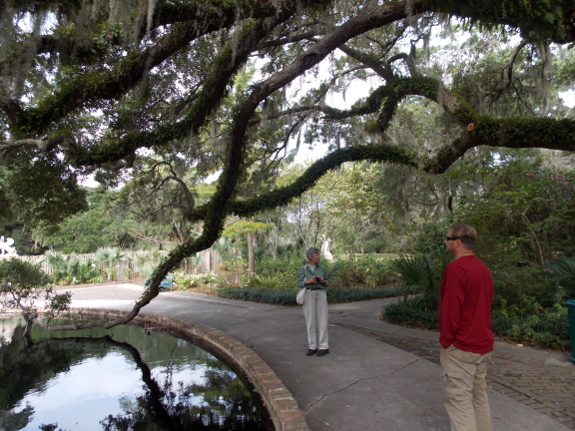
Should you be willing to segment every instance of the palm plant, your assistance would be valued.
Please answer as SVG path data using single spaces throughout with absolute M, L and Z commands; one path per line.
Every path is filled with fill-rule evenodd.
M 94 261 L 90 260 L 84 262 L 74 254 L 65 256 L 58 252 L 50 251 L 45 254 L 47 262 L 52 268 L 54 281 L 59 284 L 69 284 L 71 285 L 88 282 L 101 282 L 103 278 L 100 271 Z
M 134 258 L 135 262 L 135 271 L 140 274 L 145 278 L 149 278 L 153 273 L 156 268 L 161 264 L 163 260 L 163 256 L 157 251 L 151 252 L 145 252 L 137 253 Z
M 96 252 L 96 260 L 104 267 L 103 269 L 106 279 L 109 281 L 116 278 L 118 269 L 120 268 L 120 262 L 127 259 L 127 257 L 121 249 L 117 247 L 101 247 Z
M 193 272 L 196 273 L 200 270 L 199 269 L 201 262 L 202 257 L 201 253 L 197 252 L 195 256 L 191 257 L 191 259 L 193 266 Z
M 223 261 L 230 260 L 233 256 L 234 248 L 230 239 L 226 237 L 221 237 L 212 245 L 212 249 L 217 252 Z
M 575 298 L 575 259 L 568 257 L 564 257 L 557 261 L 547 261 L 545 266 L 549 274 L 553 277 L 553 281 L 558 285 L 564 288 L 566 295 L 570 298 Z
M 73 256 L 77 259 L 72 263 L 70 267 L 71 271 L 69 274 L 69 280 L 70 284 L 93 283 L 102 282 L 104 278 L 99 268 L 95 261 L 89 259 L 84 262 L 80 260 L 77 256 Z
M 48 251 L 45 255 L 46 260 L 48 264 L 52 267 L 53 273 L 53 278 L 56 283 L 58 283 L 65 278 L 69 272 L 69 265 L 71 262 L 71 256 L 65 257 L 63 254 L 56 251 Z
M 411 286 L 415 285 L 424 288 L 428 287 L 430 283 L 429 265 L 424 255 L 418 255 L 414 256 L 401 254 L 390 262 L 390 269 L 398 273 L 399 275 L 399 281 L 403 283 L 407 286 Z
M 417 255 L 413 256 L 407 255 L 401 255 L 394 259 L 390 263 L 390 269 L 399 274 L 399 281 L 409 287 L 414 286 L 419 286 L 422 290 L 422 299 L 428 307 L 433 308 L 437 307 L 439 300 L 439 293 L 442 277 L 445 267 L 450 260 L 450 256 L 445 253 L 434 253 L 436 254 Z

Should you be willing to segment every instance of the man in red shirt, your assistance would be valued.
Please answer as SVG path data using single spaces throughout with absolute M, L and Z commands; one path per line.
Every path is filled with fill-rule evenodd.
M 442 346 L 440 357 L 445 406 L 450 419 L 451 431 L 493 431 L 486 387 L 487 362 L 493 349 L 494 337 L 492 332 L 491 307 L 494 291 L 493 283 L 490 271 L 472 251 L 478 234 L 472 226 L 455 224 L 451 227 L 445 240 L 446 250 L 455 259 L 446 266 L 440 291 L 439 312 L 439 341 Z

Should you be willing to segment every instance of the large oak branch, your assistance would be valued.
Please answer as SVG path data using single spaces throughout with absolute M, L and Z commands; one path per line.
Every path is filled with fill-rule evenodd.
M 235 117 L 230 139 L 230 148 L 225 168 L 220 178 L 217 190 L 208 207 L 206 220 L 212 219 L 216 211 L 221 211 L 232 196 L 238 180 L 243 157 L 246 131 L 250 121 L 260 103 L 276 91 L 288 84 L 321 61 L 339 46 L 351 39 L 370 30 L 396 21 L 407 17 L 409 13 L 419 13 L 413 8 L 409 10 L 407 2 L 396 2 L 366 9 L 329 33 L 319 41 L 313 45 L 288 66 L 254 87 L 251 93 Z
M 556 150 L 575 151 L 575 120 L 565 119 L 558 120 L 545 118 L 537 118 L 495 119 L 484 117 L 480 117 L 469 124 L 473 130 L 465 133 L 451 143 L 444 145 L 433 159 L 420 166 L 425 171 L 436 174 L 445 172 L 451 165 L 469 149 L 480 146 L 485 146 L 511 148 L 542 148 Z
M 185 119 L 174 124 L 160 125 L 152 132 L 133 132 L 116 141 L 108 140 L 97 147 L 88 149 L 79 146 L 69 147 L 67 154 L 75 165 L 98 165 L 116 161 L 133 154 L 136 149 L 143 148 L 160 148 L 175 140 L 195 134 L 225 95 L 227 86 L 258 43 L 276 26 L 288 17 L 287 13 L 270 19 L 246 23 L 243 29 L 238 29 L 238 36 L 223 49 L 214 61 L 211 73 L 196 96 Z
M 126 58 L 118 62 L 111 71 L 87 73 L 71 78 L 59 89 L 39 103 L 37 107 L 16 111 L 7 104 L 16 102 L 3 99 L 2 109 L 12 114 L 11 119 L 15 128 L 37 136 L 43 132 L 49 125 L 60 120 L 74 110 L 92 101 L 118 98 L 134 87 L 150 69 L 156 67 L 199 37 L 224 28 L 228 28 L 238 21 L 250 17 L 259 18 L 264 26 L 268 16 L 275 21 L 279 16 L 283 22 L 298 10 L 299 4 L 294 0 L 282 2 L 279 6 L 272 2 L 253 0 L 247 3 L 235 4 L 227 2 L 211 2 L 195 1 L 178 16 L 178 8 L 173 7 L 170 12 L 164 11 L 156 20 L 161 22 L 171 19 L 177 23 L 170 26 L 168 33 L 157 41 L 153 46 L 140 52 L 131 51 Z M 185 16 L 193 17 L 192 21 L 182 21 Z

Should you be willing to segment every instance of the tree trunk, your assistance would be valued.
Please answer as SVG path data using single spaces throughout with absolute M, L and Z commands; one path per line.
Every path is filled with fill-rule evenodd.
M 247 233 L 248 258 L 248 278 L 251 278 L 255 273 L 255 264 L 254 245 L 254 241 L 253 234 L 251 233 Z

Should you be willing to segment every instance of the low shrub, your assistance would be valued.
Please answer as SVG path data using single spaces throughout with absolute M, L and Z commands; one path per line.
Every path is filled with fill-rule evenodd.
M 393 287 L 367 288 L 333 288 L 327 289 L 327 293 L 328 303 L 340 303 L 360 301 L 383 298 L 394 297 L 412 294 L 416 292 L 418 288 L 408 288 L 395 286 Z
M 349 287 L 379 287 L 388 285 L 393 281 L 390 269 L 390 264 L 388 259 L 379 259 L 369 255 L 367 255 L 351 261 L 339 261 L 330 268 L 332 272 L 330 280 L 330 284 L 334 287 L 338 287 L 342 288 Z
M 221 297 L 240 300 L 281 305 L 296 305 L 295 297 L 296 293 L 296 289 L 279 291 L 261 290 L 256 290 L 247 288 L 227 287 L 218 288 L 217 294 Z
M 256 274 L 265 277 L 290 277 L 294 280 L 298 270 L 302 265 L 302 260 L 295 255 L 291 255 L 285 259 L 275 259 L 268 257 L 262 259 L 256 263 Z M 325 265 L 325 262 L 321 263 Z
M 557 286 L 549 276 L 539 267 L 535 265 L 513 265 L 504 262 L 502 263 L 487 265 L 492 272 L 495 291 L 495 295 L 504 299 L 507 304 L 515 304 L 525 316 L 531 314 L 535 311 L 532 304 L 536 302 L 544 307 L 551 307 L 557 300 Z
M 499 307 L 493 311 L 493 331 L 495 335 L 518 342 L 544 347 L 558 349 L 567 349 L 569 345 L 568 311 L 565 305 L 561 302 L 556 303 L 551 307 L 541 307 L 535 300 L 532 304 L 532 308 L 528 313 L 522 312 L 517 312 L 521 309 L 514 304 L 509 308 Z M 524 297 L 522 303 L 529 303 Z
M 430 308 L 424 298 L 418 297 L 411 297 L 388 305 L 382 309 L 382 313 L 383 317 L 387 322 L 404 326 L 433 330 L 437 330 L 438 326 L 438 317 L 437 308 Z
M 186 290 L 195 288 L 199 287 L 199 280 L 192 275 L 180 273 L 176 273 L 174 276 L 174 283 L 177 287 L 178 290 Z
M 244 288 L 225 287 L 218 289 L 218 296 L 234 299 L 265 303 L 275 304 L 288 306 L 297 305 L 295 299 L 297 289 L 283 290 L 273 291 Z M 326 290 L 327 294 L 328 303 L 341 303 L 391 297 L 414 293 L 413 289 L 407 290 L 401 287 L 389 287 L 387 288 L 368 289 L 364 288 L 329 288 Z
M 513 302 L 509 306 L 507 301 L 499 295 L 495 295 L 492 312 L 493 333 L 498 337 L 516 342 L 554 349 L 568 349 L 569 345 L 568 316 L 568 310 L 562 302 L 557 302 L 551 307 L 543 307 L 532 297 L 525 295 L 517 295 L 517 302 Z M 413 297 L 388 305 L 382 311 L 383 317 L 388 323 L 437 331 L 438 325 L 437 308 L 429 306 L 423 297 Z
M 277 274 L 267 275 L 254 275 L 243 284 L 244 288 L 254 290 L 259 290 L 263 291 L 267 290 L 274 291 L 278 291 L 285 290 L 292 291 L 296 285 L 296 275 L 293 273 L 289 274 L 290 275 L 278 273 Z
M 439 298 L 439 293 L 443 271 L 449 259 L 447 253 L 436 253 L 413 255 L 401 255 L 391 261 L 391 269 L 398 273 L 398 278 L 405 286 L 416 286 L 421 295 L 413 297 L 405 297 L 400 301 L 389 305 L 382 310 L 382 314 L 385 320 L 391 323 L 412 327 L 417 327 L 427 329 L 437 329 L 438 323 L 437 311 Z
M 214 274 L 210 273 L 192 274 L 179 273 L 175 273 L 174 278 L 174 282 L 178 290 L 186 290 L 193 289 L 204 286 L 209 285 L 213 285 L 217 283 L 217 278 Z

